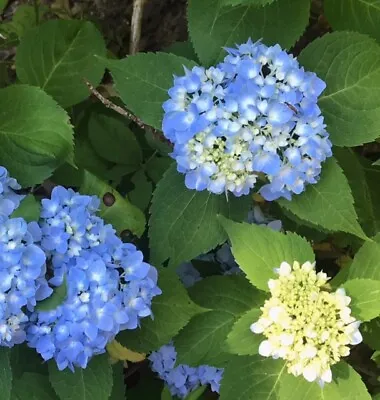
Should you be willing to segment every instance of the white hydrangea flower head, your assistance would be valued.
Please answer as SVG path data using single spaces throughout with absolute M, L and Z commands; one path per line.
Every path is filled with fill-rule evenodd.
M 351 299 L 342 287 L 334 292 L 329 292 L 326 284 L 329 279 L 325 273 L 315 271 L 315 263 L 307 262 L 301 265 L 295 261 L 292 266 L 284 261 L 275 271 L 280 276 L 276 279 L 270 279 L 268 283 L 271 295 L 261 309 L 262 313 L 258 321 L 251 325 L 251 331 L 256 334 L 262 334 L 267 338 L 259 345 L 259 354 L 266 357 L 279 358 L 287 361 L 288 372 L 296 376 L 302 375 L 309 382 L 317 381 L 321 386 L 332 381 L 331 366 L 350 353 L 349 345 L 355 345 L 363 341 L 359 328 L 360 323 L 352 315 L 349 306 Z

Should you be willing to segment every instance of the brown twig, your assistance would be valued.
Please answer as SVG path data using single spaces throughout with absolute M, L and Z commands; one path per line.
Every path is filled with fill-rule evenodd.
M 115 104 L 111 101 L 103 96 L 100 92 L 95 89 L 94 87 L 88 80 L 84 79 L 85 84 L 86 84 L 90 91 L 102 104 L 108 108 L 113 110 L 119 114 L 131 120 L 137 124 L 140 128 L 144 129 L 149 126 L 145 124 L 141 121 L 141 120 L 132 113 L 129 111 Z
M 133 5 L 133 10 L 131 23 L 130 44 L 130 48 L 129 50 L 130 54 L 134 54 L 138 52 L 139 48 L 141 33 L 141 28 L 143 13 L 144 5 L 146 0 L 134 0 Z

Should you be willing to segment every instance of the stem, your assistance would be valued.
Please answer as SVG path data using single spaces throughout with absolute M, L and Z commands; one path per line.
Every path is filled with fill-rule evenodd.
M 34 7 L 35 13 L 36 26 L 37 24 L 38 26 L 40 21 L 39 8 L 39 0 L 33 0 Z
M 134 54 L 138 52 L 141 34 L 141 28 L 143 13 L 144 5 L 146 0 L 134 0 L 133 5 L 133 10 L 131 23 L 130 46 L 129 50 L 130 54 Z

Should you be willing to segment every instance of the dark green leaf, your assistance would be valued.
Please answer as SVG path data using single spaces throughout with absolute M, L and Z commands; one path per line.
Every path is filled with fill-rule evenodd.
M 184 176 L 176 171 L 174 163 L 167 171 L 154 192 L 150 212 L 149 231 L 151 255 L 151 261 L 158 266 L 170 258 L 169 267 L 177 267 L 181 262 L 188 261 L 214 248 L 226 240 L 226 235 L 217 220 L 217 215 L 222 215 L 235 219 L 241 220 L 246 218 L 252 199 L 248 196 L 237 198 L 232 196 L 227 200 L 224 195 L 214 195 L 206 191 L 199 192 L 195 190 L 188 190 L 184 184 Z
M 21 82 L 41 87 L 52 96 L 65 108 L 78 103 L 89 96 L 89 90 L 84 82 L 85 78 L 95 86 L 100 82 L 105 68 L 94 55 L 104 56 L 106 51 L 102 36 L 91 22 L 72 20 L 51 20 L 40 25 L 31 30 L 23 37 L 17 50 L 16 63 L 17 75 Z
M 235 321 L 235 317 L 232 313 L 218 310 L 214 310 L 194 316 L 191 320 L 180 332 L 174 339 L 174 345 L 177 352 L 177 364 L 185 364 L 195 367 L 201 365 L 211 365 L 215 367 L 224 367 L 225 362 L 231 357 L 225 352 L 224 343 Z
M 11 400 L 12 382 L 13 378 L 12 377 L 12 371 L 10 361 L 10 349 L 4 347 L 0 347 L 0 385 L 1 389 L 0 400 Z
M 37 373 L 41 375 L 48 375 L 48 370 L 47 363 L 42 359 L 41 355 L 37 353 L 35 349 L 32 349 L 23 343 L 12 348 L 11 355 L 11 362 L 12 370 L 14 378 L 19 378 L 26 372 L 30 372 Z
M 39 375 L 41 374 L 27 372 L 22 375 L 22 377 L 14 381 L 11 400 L 58 400 L 58 398 L 54 392 L 46 375 Z M 79 400 L 79 397 L 75 399 L 75 400 Z
M 192 61 L 168 53 L 139 53 L 120 60 L 106 60 L 106 66 L 110 70 L 114 80 L 115 86 L 127 108 L 140 118 L 147 124 L 157 129 L 161 129 L 161 123 L 163 115 L 162 105 L 168 98 L 167 90 L 173 86 L 173 74 L 178 75 L 184 74 L 183 66 L 191 67 L 197 65 Z
M 24 198 L 20 204 L 20 206 L 12 213 L 11 217 L 14 218 L 20 217 L 24 218 L 27 222 L 38 221 L 40 214 L 40 202 L 36 200 L 36 199 L 31 193 Z
M 265 7 L 259 8 L 255 5 L 243 5 L 235 7 L 223 7 L 226 0 L 189 0 L 188 10 L 189 31 L 195 50 L 203 64 L 210 65 L 223 59 L 227 54 L 222 47 L 229 47 L 246 42 L 249 37 L 255 40 L 263 39 L 264 44 L 269 45 L 278 43 L 285 48 L 290 48 L 302 34 L 309 22 L 310 2 L 302 0 L 283 0 L 277 1 Z
M 124 198 L 115 190 L 86 170 L 84 176 L 83 183 L 79 191 L 84 194 L 92 195 L 96 195 L 101 199 L 101 203 L 99 215 L 108 223 L 112 224 L 119 234 L 124 230 L 128 230 L 138 236 L 142 235 L 145 229 L 145 217 L 141 210 L 129 202 L 128 199 Z
M 253 285 L 262 290 L 268 291 L 268 280 L 275 277 L 274 269 L 279 267 L 281 263 L 285 261 L 292 265 L 295 260 L 301 263 L 308 261 L 313 262 L 315 257 L 312 249 L 309 243 L 301 237 L 289 231 L 286 235 L 282 233 L 274 231 L 264 226 L 259 226 L 254 224 L 240 223 L 235 223 L 229 220 L 220 218 L 221 223 L 226 231 L 232 244 L 232 252 L 236 261 L 245 273 L 248 279 Z
M 224 6 L 229 6 L 244 5 L 261 6 L 269 4 L 273 2 L 275 0 L 222 0 L 223 7 Z
M 324 0 L 324 8 L 325 14 L 330 24 L 334 30 L 340 30 L 355 31 L 370 35 L 380 41 L 380 32 L 379 28 L 380 22 L 380 5 L 378 0 Z
M 141 329 L 137 329 L 132 331 L 127 330 L 122 332 L 117 336 L 117 340 L 122 344 L 135 351 L 142 352 L 146 352 L 157 349 L 166 344 L 188 323 L 192 316 L 205 311 L 204 309 L 192 302 L 183 286 L 175 273 L 163 268 L 159 268 L 159 276 L 158 285 L 163 293 L 152 300 L 152 311 L 155 319 L 144 318 L 141 323 Z
M 251 309 L 242 316 L 233 326 L 227 338 L 226 343 L 226 350 L 233 354 L 242 355 L 253 355 L 258 354 L 258 349 L 260 344 L 264 339 L 262 335 L 255 334 L 250 330 L 250 326 L 260 318 L 261 312 L 259 309 Z
M 159 182 L 159 181 L 170 166 L 173 162 L 172 158 L 166 157 L 153 157 L 146 165 L 146 172 L 152 181 L 155 183 Z
M 368 239 L 357 221 L 357 216 L 353 204 L 354 201 L 349 184 L 341 169 L 334 158 L 331 158 L 323 164 L 320 181 L 316 184 L 309 184 L 305 192 L 299 195 L 294 195 L 291 201 L 285 200 L 280 200 L 279 204 L 289 210 L 298 217 L 328 230 L 348 232 L 353 234 L 361 238 Z
M 213 276 L 204 279 L 189 289 L 189 294 L 194 302 L 205 308 L 223 311 L 227 311 L 237 316 L 253 308 L 257 308 L 261 306 L 265 299 L 265 294 L 259 291 L 249 283 L 247 279 L 243 276 Z
M 151 199 L 153 188 L 152 183 L 148 180 L 144 171 L 143 170 L 139 170 L 132 176 L 131 181 L 135 186 L 133 190 L 128 193 L 130 200 L 134 205 L 138 207 L 143 211 L 145 211 L 149 204 Z
M 38 88 L 25 85 L 15 85 L 0 90 L 0 136 L 2 144 L 0 148 L 0 164 L 7 167 L 11 175 L 16 178 L 24 186 L 32 185 L 41 182 L 51 174 L 53 170 L 66 161 L 71 161 L 73 154 L 73 133 L 68 116 L 64 110 L 60 108 L 52 98 Z
M 42 301 L 38 302 L 35 311 L 40 312 L 53 310 L 54 309 L 61 305 L 65 299 L 67 294 L 67 286 L 66 279 L 64 279 L 63 283 L 59 286 L 55 288 L 53 292 L 49 297 Z
M 49 362 L 49 376 L 51 384 L 61 400 L 108 400 L 112 391 L 112 369 L 109 362 L 108 355 L 104 354 L 93 358 L 85 369 L 77 368 L 74 373 L 67 369 L 59 371 L 54 361 Z
M 111 395 L 109 399 L 110 400 L 122 400 L 126 399 L 126 387 L 124 381 L 124 372 L 123 363 L 121 362 L 116 363 L 118 364 L 113 365 L 112 370 L 113 368 L 113 382 Z
M 112 111 L 99 107 L 95 107 L 89 116 L 87 126 L 89 139 L 93 147 L 99 156 L 113 163 L 130 165 L 132 171 L 138 169 L 142 160 L 142 155 L 140 147 L 134 134 L 128 126 L 128 120 Z
M 380 136 L 380 98 L 378 94 L 380 87 L 380 48 L 376 41 L 365 35 L 353 32 L 334 32 L 314 41 L 305 48 L 299 57 L 300 63 L 308 70 L 314 71 L 322 79 L 326 82 L 327 86 L 319 100 L 319 104 L 326 121 L 331 140 L 336 146 L 354 146 L 370 142 Z
M 183 57 L 189 60 L 193 60 L 195 62 L 199 62 L 199 61 L 193 47 L 192 43 L 190 41 L 186 41 L 184 42 L 176 42 L 169 46 L 169 47 L 165 48 L 165 52 L 173 54 L 177 56 Z

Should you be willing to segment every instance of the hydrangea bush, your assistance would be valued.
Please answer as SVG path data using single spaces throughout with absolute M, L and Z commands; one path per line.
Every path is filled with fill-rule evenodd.
M 380 274 L 379 141 L 380 137 L 379 10 L 374 1 L 344 0 L 188 0 L 186 7 L 188 37 L 154 52 L 137 39 L 145 2 L 134 0 L 130 54 L 120 57 L 106 31 L 80 13 L 69 13 L 57 3 L 33 1 L 33 5 L 0 0 L 0 398 L 6 400 L 144 400 L 290 400 L 380 400 Z

